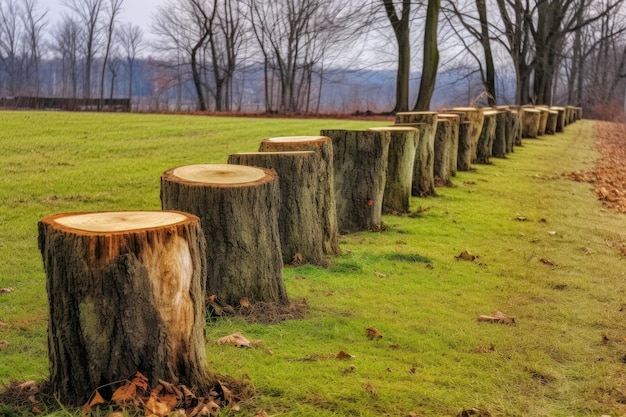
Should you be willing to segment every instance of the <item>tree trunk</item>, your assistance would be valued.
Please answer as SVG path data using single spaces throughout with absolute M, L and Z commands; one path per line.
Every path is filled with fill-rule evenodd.
M 435 87 L 439 60 L 438 39 L 438 26 L 440 6 L 440 0 L 427 0 L 427 7 L 426 18 L 424 26 L 423 59 L 423 65 L 420 83 L 420 87 L 417 100 L 413 108 L 414 111 L 429 111 L 430 104 Z
M 323 213 L 318 204 L 327 200 L 327 196 L 322 195 L 323 190 L 320 186 L 325 177 L 325 173 L 320 172 L 320 156 L 312 151 L 297 151 L 295 152 L 272 152 L 240 153 L 229 155 L 228 164 L 235 164 L 261 167 L 275 170 L 279 176 L 280 196 L 280 207 L 278 219 L 283 263 L 288 264 L 297 264 L 306 263 L 324 266 L 328 265 L 328 261 L 325 257 L 323 249 L 324 235 L 324 222 Z
M 205 241 L 198 217 L 186 213 L 169 211 L 131 211 L 125 212 L 69 213 L 45 217 L 39 223 L 39 248 L 43 257 L 49 306 L 48 337 L 51 382 L 53 390 L 63 404 L 76 406 L 85 403 L 95 389 L 127 378 L 139 371 L 154 382 L 161 379 L 174 384 L 181 383 L 207 393 L 210 387 L 206 367 L 204 335 L 204 311 L 206 264 Z
M 494 141 L 492 147 L 492 156 L 499 158 L 506 158 L 507 149 L 507 126 L 509 122 L 509 115 L 507 110 L 498 110 L 496 116 L 496 128 L 494 137 Z
M 175 209 L 195 214 L 201 219 L 207 245 L 208 272 L 207 277 L 207 295 L 216 295 L 221 302 L 236 306 L 244 296 L 252 303 L 261 302 L 287 304 L 288 300 L 282 277 L 282 258 L 278 225 L 279 201 L 279 187 L 276 173 L 266 169 L 224 164 L 210 165 L 189 165 L 168 170 L 161 176 L 161 200 L 163 209 Z
M 451 135 L 451 120 L 439 119 L 437 121 L 434 145 L 434 161 L 433 165 L 434 173 L 434 181 L 436 186 L 451 186 L 450 176 L 451 177 L 449 162 L 452 144 Z
M 566 124 L 565 118 L 566 116 L 566 112 L 564 107 L 552 107 L 552 109 L 558 112 L 556 126 L 556 132 L 563 132 Z
M 498 111 L 491 110 L 489 111 L 484 111 L 484 121 L 482 130 L 478 141 L 477 148 L 475 163 L 484 164 L 489 164 L 495 138 L 497 123 L 497 117 Z
M 319 181 L 319 192 L 318 196 L 319 200 L 316 204 L 318 208 L 318 218 L 321 219 L 323 230 L 323 240 L 322 245 L 323 253 L 327 255 L 336 255 L 340 254 L 339 242 L 339 231 L 337 219 L 336 199 L 334 189 L 333 152 L 332 143 L 330 138 L 322 136 L 296 136 L 292 137 L 285 137 L 271 138 L 263 140 L 258 151 L 265 152 L 306 151 L 315 151 L 319 156 L 319 165 L 318 169 Z
M 546 128 L 546 133 L 549 134 L 555 134 L 557 130 L 557 125 L 559 112 L 555 110 L 550 110 L 548 116 Z
M 457 167 L 458 171 L 471 171 L 472 154 L 471 137 L 471 133 L 473 126 L 472 122 L 468 121 L 460 122 L 459 129 L 459 139 L 457 159 Z
M 540 119 L 538 129 L 537 136 L 543 136 L 546 132 L 547 121 L 549 113 L 549 111 L 547 107 L 539 107 L 537 108 L 540 112 Z
M 371 128 L 367 130 L 389 132 L 390 139 L 387 174 L 382 209 L 383 214 L 391 214 L 406 213 L 410 211 L 411 188 L 416 151 L 419 144 L 421 134 L 421 130 L 411 127 L 392 127 Z
M 402 112 L 396 114 L 395 123 L 398 126 L 410 126 L 419 128 L 423 131 L 416 154 L 414 167 L 412 187 L 412 195 L 420 197 L 435 196 L 436 194 L 434 182 L 434 145 L 437 117 L 437 113 L 425 111 L 423 112 Z
M 512 108 L 509 108 L 510 120 L 510 127 L 511 129 L 510 136 L 508 139 L 511 143 L 506 146 L 510 146 L 510 152 L 514 152 L 515 146 L 521 146 L 521 138 L 522 120 L 521 118 L 522 112 L 516 107 Z
M 476 159 L 476 152 L 477 148 L 478 140 L 482 131 L 484 121 L 484 117 L 483 110 L 473 107 L 457 107 L 452 109 L 452 112 L 458 113 L 464 115 L 464 120 L 472 123 L 469 137 L 471 149 L 470 148 L 471 159 L 472 161 Z
M 457 170 L 458 145 L 459 135 L 459 127 L 461 120 L 462 115 L 457 113 L 439 113 L 437 118 L 450 121 L 450 140 L 451 144 L 450 148 L 449 159 L 448 157 L 449 171 L 451 176 L 456 176 Z
M 340 232 L 345 233 L 367 230 L 377 231 L 382 229 L 382 206 L 386 180 L 390 134 L 386 132 L 339 130 L 323 130 L 321 134 L 331 138 L 333 145 L 334 186 L 337 206 L 337 217 Z
M 539 126 L 541 117 L 541 111 L 537 109 L 524 107 L 523 110 L 523 125 L 522 136 L 525 138 L 537 138 L 537 134 L 539 130 Z

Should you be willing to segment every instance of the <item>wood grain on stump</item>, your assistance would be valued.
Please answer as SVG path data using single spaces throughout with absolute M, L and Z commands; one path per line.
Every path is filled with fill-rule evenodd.
M 385 187 L 388 162 L 388 152 L 391 139 L 389 132 L 342 130 L 323 130 L 321 134 L 331 138 L 333 146 L 333 154 L 334 184 L 339 229 L 341 233 L 349 233 L 368 230 L 377 231 L 382 229 L 382 207 Z
M 419 128 L 423 131 L 416 155 L 414 167 L 412 186 L 412 195 L 420 197 L 436 196 L 434 177 L 434 146 L 437 118 L 437 112 L 423 111 L 425 112 L 401 112 L 396 114 L 395 125 L 402 126 L 411 126 Z
M 49 305 L 48 340 L 51 386 L 63 404 L 76 405 L 84 403 L 96 388 L 130 377 L 139 371 L 155 383 L 160 379 L 176 384 L 181 383 L 206 393 L 209 388 L 206 365 L 204 335 L 204 309 L 206 264 L 204 235 L 197 217 L 186 213 L 169 211 L 124 211 L 120 212 L 68 213 L 45 217 L 38 222 L 39 236 L 38 241 L 44 264 Z
M 496 119 L 496 126 L 493 144 L 492 145 L 492 156 L 499 158 L 505 158 L 507 153 L 507 130 L 511 131 L 508 127 L 509 121 L 509 115 L 508 110 L 497 110 Z
M 268 138 L 262 141 L 259 148 L 260 153 L 261 152 L 315 151 L 319 156 L 319 166 L 318 170 L 319 180 L 319 200 L 316 205 L 320 209 L 318 214 L 322 221 L 323 231 L 324 235 L 323 248 L 324 254 L 329 255 L 337 255 L 340 253 L 339 240 L 339 229 L 337 219 L 336 199 L 334 188 L 333 149 L 332 143 L 330 138 L 323 136 L 291 136 L 285 137 Z
M 231 305 L 237 305 L 244 296 L 252 303 L 261 302 L 287 304 L 288 300 L 282 277 L 282 257 L 278 224 L 279 202 L 279 186 L 276 172 L 265 169 L 238 165 L 220 164 L 182 166 L 168 170 L 161 176 L 161 200 L 163 209 L 175 209 L 191 213 L 200 217 L 207 244 L 207 295 L 216 295 L 221 302 Z
M 458 169 L 457 165 L 458 149 L 459 134 L 460 122 L 465 119 L 465 115 L 458 113 L 438 113 L 438 119 L 443 120 L 448 120 L 450 123 L 450 151 L 448 159 L 449 168 L 450 176 L 455 177 Z
M 548 119 L 549 113 L 549 109 L 544 106 L 540 106 L 536 108 L 541 112 L 537 135 L 542 136 L 546 134 L 547 121 Z
M 522 136 L 525 138 L 537 138 L 540 125 L 541 115 L 541 111 L 537 109 L 528 107 L 522 107 L 523 115 L 523 125 Z
M 497 123 L 497 116 L 499 112 L 496 110 L 483 111 L 484 119 L 483 127 L 478 142 L 476 152 L 476 159 L 472 162 L 482 164 L 489 164 L 492 154 L 493 144 L 495 139 Z
M 554 134 L 557 132 L 557 128 L 559 112 L 556 110 L 550 109 L 548 115 L 546 127 L 546 131 L 545 129 L 546 134 Z
M 551 107 L 552 110 L 557 112 L 558 113 L 557 118 L 556 131 L 557 133 L 565 131 L 564 130 L 564 128 L 566 124 L 566 111 L 565 107 Z
M 448 119 L 438 119 L 437 121 L 434 146 L 434 178 L 436 186 L 450 186 L 451 184 L 450 160 L 452 148 L 452 121 Z
M 325 179 L 326 174 L 320 172 L 320 158 L 318 154 L 312 151 L 295 151 L 291 152 L 269 152 L 239 153 L 230 155 L 227 163 L 275 169 L 279 177 L 280 195 L 279 226 L 282 256 L 284 264 L 297 264 L 306 263 L 325 266 L 328 262 L 324 255 L 324 220 L 325 214 L 318 204 L 327 201 L 330 197 L 320 194 L 329 191 L 321 189 L 320 185 Z
M 472 161 L 476 159 L 478 141 L 480 137 L 482 131 L 482 127 L 484 122 L 484 118 L 483 109 L 472 107 L 456 107 L 452 109 L 453 112 L 460 113 L 464 114 L 464 121 L 468 121 L 472 123 L 471 128 L 470 134 L 471 154 Z
M 460 123 L 459 128 L 459 140 L 457 158 L 457 171 L 471 171 L 472 154 L 471 135 L 473 123 L 469 121 L 465 121 Z
M 405 213 L 410 211 L 411 188 L 415 159 L 415 155 L 420 139 L 421 131 L 413 127 L 390 126 L 390 127 L 371 128 L 367 130 L 389 132 L 390 138 L 390 142 L 388 156 L 388 164 L 382 210 L 384 214 Z

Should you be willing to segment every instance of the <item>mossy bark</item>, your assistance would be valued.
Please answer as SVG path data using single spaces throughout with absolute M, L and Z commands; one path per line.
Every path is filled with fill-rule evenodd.
M 49 307 L 48 330 L 48 350 L 51 387 L 63 404 L 75 406 L 85 403 L 95 389 L 130 377 L 139 371 L 155 383 L 160 379 L 176 384 L 181 383 L 207 393 L 210 387 L 206 365 L 204 335 L 204 309 L 206 265 L 204 235 L 197 217 L 185 213 L 163 212 L 147 212 L 153 217 L 160 218 L 172 215 L 180 220 L 157 226 L 147 226 L 127 220 L 135 216 L 146 217 L 144 212 L 104 213 L 68 213 L 46 217 L 39 222 L 39 248 L 43 258 Z M 95 219 L 96 229 L 86 230 L 83 223 L 78 226 L 67 225 L 66 220 L 87 218 Z M 130 226 L 126 230 L 108 229 L 108 222 L 115 216 Z

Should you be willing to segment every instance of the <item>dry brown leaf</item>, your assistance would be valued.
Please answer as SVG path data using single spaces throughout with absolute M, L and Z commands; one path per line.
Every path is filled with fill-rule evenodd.
M 0 350 L 7 349 L 5 348 L 9 347 L 9 342 L 5 340 L 4 339 L 1 343 L 0 341 Z
M 455 257 L 458 260 L 462 260 L 473 261 L 479 257 L 475 255 L 474 255 L 469 252 L 469 250 L 463 250 L 459 255 Z
M 8 294 L 14 292 L 14 289 L 12 288 L 0 288 L 0 295 L 4 294 Z
M 95 390 L 90 399 L 86 405 L 90 409 L 97 405 L 103 404 L 107 403 L 106 402 L 98 390 Z
M 137 385 L 131 381 L 126 381 L 126 383 L 114 391 L 114 392 L 110 400 L 119 405 L 123 405 L 130 402 L 134 402 L 137 398 Z
M 37 389 L 36 382 L 32 380 L 28 381 L 27 381 L 20 384 L 17 386 L 22 390 L 35 390 Z
M 252 343 L 239 332 L 227 336 L 225 336 L 217 340 L 217 343 L 221 345 L 225 344 L 240 347 L 250 348 Z
M 374 275 L 380 278 L 385 278 L 387 275 L 383 273 L 375 271 L 374 270 Z
M 267 413 L 263 410 L 258 410 L 253 417 L 269 417 Z
M 249 301 L 246 297 L 242 297 L 239 301 L 241 309 L 242 308 L 250 308 L 251 306 L 250 302 Z
M 8 328 L 11 326 L 1 320 L 0 321 L 0 328 Z
M 509 316 L 499 311 L 492 316 L 486 315 L 482 315 L 477 318 L 477 322 L 487 322 L 503 324 L 512 324 L 516 323 L 515 317 Z
M 542 263 L 549 266 L 555 266 L 554 262 L 546 258 L 541 258 L 540 261 Z
M 298 253 L 296 253 L 292 258 L 292 265 L 297 266 L 299 266 L 303 264 L 303 258 L 302 254 Z
M 349 359 L 354 357 L 354 356 L 348 353 L 343 350 L 340 350 L 336 356 L 337 359 Z
M 369 382 L 363 385 L 363 387 L 368 393 L 374 397 L 378 396 L 376 388 Z
M 365 329 L 366 331 L 366 337 L 371 340 L 376 339 L 382 339 L 383 337 L 382 333 L 378 330 L 377 329 L 372 327 L 369 327 Z
M 160 400 L 154 393 L 148 398 L 148 400 L 144 405 L 145 411 L 146 409 L 146 414 L 150 413 L 152 415 L 159 417 L 166 417 L 172 412 L 172 408 L 165 403 Z
M 31 410 L 32 413 L 35 414 L 41 414 L 44 412 L 36 406 L 34 406 Z

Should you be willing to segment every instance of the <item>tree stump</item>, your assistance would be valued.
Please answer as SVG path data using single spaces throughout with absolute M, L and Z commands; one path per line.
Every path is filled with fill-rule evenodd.
M 453 112 L 460 113 L 464 114 L 464 120 L 472 123 L 470 134 L 471 154 L 472 161 L 476 159 L 478 141 L 480 137 L 482 130 L 484 119 L 483 109 L 472 107 L 456 107 L 452 109 Z
M 328 262 L 324 255 L 323 247 L 324 239 L 324 216 L 317 203 L 328 200 L 327 196 L 321 195 L 320 180 L 324 180 L 325 174 L 320 175 L 320 160 L 319 155 L 312 151 L 296 151 L 292 152 L 270 152 L 240 153 L 229 155 L 228 164 L 235 164 L 273 169 L 278 173 L 280 190 L 280 207 L 278 219 L 283 263 L 288 264 L 296 264 L 305 263 L 326 266 Z
M 522 136 L 525 138 L 537 138 L 540 123 L 541 115 L 541 111 L 535 108 L 523 107 L 523 125 Z
M 334 184 L 339 229 L 341 233 L 350 233 L 360 231 L 378 231 L 382 229 L 382 208 L 386 179 L 389 146 L 391 138 L 389 132 L 342 130 L 323 130 L 320 134 L 331 138 L 333 146 L 333 154 Z
M 446 120 L 450 121 L 450 139 L 451 141 L 450 152 L 448 160 L 450 176 L 455 177 L 458 169 L 457 166 L 458 151 L 459 133 L 460 124 L 462 117 L 464 120 L 465 116 L 463 114 L 457 113 L 438 113 L 438 119 Z
M 325 255 L 336 255 L 340 254 L 339 240 L 339 231 L 337 219 L 336 199 L 334 188 L 333 151 L 332 143 L 330 138 L 323 136 L 291 136 L 289 137 L 283 137 L 269 138 L 262 141 L 259 150 L 261 152 L 315 151 L 319 158 L 319 165 L 318 169 L 319 181 L 319 192 L 318 196 L 319 200 L 316 204 L 319 210 L 318 217 L 322 222 L 324 238 L 322 248 Z
M 492 156 L 499 158 L 505 158 L 507 151 L 507 132 L 509 121 L 509 115 L 508 110 L 497 110 L 496 117 L 496 126 L 492 148 Z
M 419 128 L 423 130 L 420 142 L 416 154 L 412 185 L 412 195 L 420 197 L 436 196 L 434 180 L 434 145 L 437 117 L 437 112 L 424 112 L 401 112 L 396 114 L 395 125 L 402 126 L 411 126 Z
M 476 152 L 476 158 L 473 162 L 481 164 L 489 164 L 496 132 L 498 110 L 489 110 L 483 112 L 484 117 L 484 121 L 481 133 L 478 142 Z
M 549 110 L 548 115 L 546 127 L 546 131 L 545 129 L 546 134 L 552 134 L 552 135 L 556 133 L 557 129 L 558 118 L 559 112 L 555 110 Z
M 207 245 L 206 253 L 208 269 L 206 290 L 208 295 L 216 295 L 221 302 L 235 306 L 245 297 L 252 303 L 260 302 L 287 304 L 288 300 L 282 277 L 282 258 L 278 225 L 279 201 L 279 186 L 276 172 L 260 168 L 223 164 L 183 166 L 166 171 L 161 178 L 161 200 L 163 209 L 175 209 L 191 213 L 200 217 Z
M 540 115 L 540 120 L 538 128 L 537 136 L 542 136 L 546 134 L 547 120 L 548 120 L 549 110 L 547 107 L 537 107 L 537 109 L 541 112 Z
M 206 268 L 204 235 L 197 217 L 186 213 L 167 211 L 124 211 L 120 212 L 68 213 L 45 217 L 38 222 L 38 241 L 44 264 L 49 305 L 48 338 L 50 382 L 55 393 L 63 404 L 76 406 L 85 403 L 96 388 L 130 377 L 139 371 L 155 383 L 160 379 L 171 383 L 197 387 L 203 392 L 208 392 L 209 384 L 206 367 L 204 332 L 204 295 Z
M 519 111 L 514 108 L 509 108 L 508 112 L 509 114 L 509 122 L 507 128 L 507 152 L 510 153 L 514 152 L 514 149 L 517 144 L 518 136 L 518 126 L 520 126 L 519 115 Z
M 413 127 L 390 126 L 392 127 L 371 128 L 367 130 L 389 132 L 390 138 L 390 142 L 388 156 L 388 164 L 385 189 L 384 193 L 382 210 L 383 214 L 390 214 L 405 213 L 410 211 L 411 189 L 415 159 L 415 155 L 420 139 L 421 131 Z
M 434 148 L 434 180 L 436 186 L 451 186 L 451 179 L 450 165 L 449 161 L 451 156 L 452 140 L 452 121 L 448 119 L 437 119 Z
M 459 139 L 457 159 L 457 167 L 458 171 L 471 171 L 472 153 L 471 136 L 471 132 L 473 127 L 473 123 L 469 121 L 465 121 L 460 123 L 459 128 Z
M 556 131 L 557 133 L 565 131 L 564 130 L 564 128 L 566 124 L 566 109 L 563 107 L 552 107 L 552 111 L 553 110 L 557 111 L 558 115 L 557 116 Z

